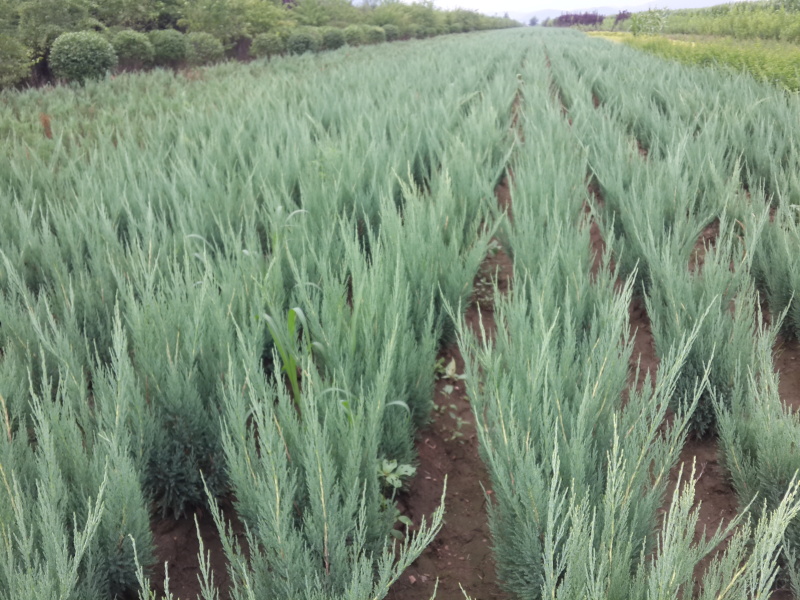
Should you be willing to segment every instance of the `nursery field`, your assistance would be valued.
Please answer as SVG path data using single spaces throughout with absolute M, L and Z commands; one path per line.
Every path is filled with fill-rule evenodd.
M 445 599 L 756 599 L 800 597 L 800 491 L 794 477 L 800 465 L 800 305 L 794 294 L 800 287 L 800 100 L 749 77 L 674 63 L 571 31 L 530 28 L 452 36 L 176 72 L 159 70 L 67 87 L 0 93 L 0 586 L 0 600 L 98 599 Z

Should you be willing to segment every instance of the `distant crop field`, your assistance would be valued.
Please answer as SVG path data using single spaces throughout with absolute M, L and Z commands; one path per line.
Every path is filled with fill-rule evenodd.
M 798 97 L 747 75 L 690 67 L 572 31 L 520 28 L 195 68 L 121 74 L 85 84 L 0 93 L 0 600 L 163 598 L 238 599 L 596 598 L 601 599 L 798 597 L 800 433 L 800 304 L 800 177 Z

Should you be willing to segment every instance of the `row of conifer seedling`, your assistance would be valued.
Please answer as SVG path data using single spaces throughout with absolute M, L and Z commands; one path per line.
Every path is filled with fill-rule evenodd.
M 740 76 L 685 68 L 565 31 L 544 39 L 547 59 L 525 71 L 523 139 L 515 164 L 514 222 L 505 228 L 505 244 L 515 259 L 514 293 L 497 301 L 497 337 L 492 344 L 462 328 L 459 338 L 468 355 L 468 382 L 497 504 L 489 510 L 500 578 L 516 597 L 601 598 L 769 598 L 776 580 L 797 590 L 797 449 L 800 422 L 778 395 L 778 374 L 773 371 L 773 348 L 777 335 L 797 336 L 792 266 L 800 238 L 791 202 L 797 193 L 791 134 L 775 130 L 776 116 L 797 115 L 796 99 Z M 718 437 L 720 456 L 740 500 L 740 514 L 703 540 L 695 540 L 698 517 L 694 504 L 694 480 L 703 469 L 686 463 L 663 515 L 664 497 L 687 435 Z M 628 372 L 634 358 L 627 311 L 633 294 L 647 307 L 660 364 L 656 373 Z M 594 266 L 588 218 L 583 213 L 588 204 L 607 245 L 601 267 Z M 727 546 L 701 574 L 696 566 L 727 538 Z M 698 247 L 698 238 L 713 224 L 720 232 Z M 767 319 L 762 297 L 773 315 Z M 657 67 L 664 77 L 649 76 Z
M 231 572 L 233 598 L 368 598 L 385 596 L 389 585 L 430 540 L 443 519 L 438 511 L 418 530 L 395 553 L 396 495 L 415 463 L 414 434 L 431 414 L 437 348 L 455 332 L 444 306 L 465 304 L 492 233 L 490 200 L 510 147 L 508 117 L 516 83 L 514 69 L 525 47 L 518 38 L 511 50 L 493 36 L 471 40 L 441 39 L 403 47 L 403 62 L 386 46 L 350 57 L 332 54 L 302 61 L 222 67 L 201 89 L 162 72 L 69 89 L 33 90 L 0 109 L 2 122 L 20 132 L 1 167 L 3 237 L 0 283 L 0 384 L 4 433 L 0 438 L 0 599 L 107 598 L 134 593 L 157 566 L 149 520 L 191 517 L 197 507 L 208 506 L 217 520 Z M 51 116 L 52 138 L 26 130 L 35 110 Z M 229 498 L 246 532 L 236 535 L 216 506 Z M 203 555 L 204 597 L 215 598 L 216 584 Z
M 770 351 L 791 282 L 767 271 L 769 256 L 797 248 L 785 172 L 746 154 L 739 131 L 764 133 L 776 154 L 781 147 L 767 117 L 744 110 L 758 94 L 764 113 L 796 110 L 790 100 L 754 84 L 664 66 L 666 85 L 646 78 L 658 61 L 567 33 L 521 31 L 407 47 L 406 60 L 386 68 L 387 53 L 323 58 L 325 68 L 299 79 L 288 60 L 269 79 L 232 68 L 198 94 L 171 79 L 160 97 L 136 96 L 145 79 L 88 88 L 97 107 L 129 109 L 113 145 L 78 110 L 0 170 L 5 199 L 1 313 L 3 354 L 0 369 L 5 435 L 0 436 L 1 589 L 11 598 L 105 598 L 135 590 L 154 561 L 149 528 L 150 507 L 167 517 L 186 515 L 206 503 L 213 510 L 230 566 L 233 598 L 384 598 L 390 584 L 435 535 L 442 511 L 392 549 L 396 491 L 413 469 L 415 431 L 430 418 L 436 349 L 455 337 L 467 357 L 467 383 L 495 499 L 489 512 L 500 580 L 516 597 L 601 598 L 690 597 L 695 564 L 733 530 L 728 549 L 703 578 L 701 597 L 766 598 L 798 508 L 790 443 L 797 421 L 781 407 Z M 689 429 L 700 435 L 715 430 L 738 492 L 757 520 L 694 543 L 693 477 L 688 466 L 664 517 L 659 517 L 669 477 Z M 470 299 L 472 280 L 495 234 L 514 260 L 514 284 L 508 296 L 496 295 L 494 341 L 467 329 L 459 313 Z M 631 386 L 628 306 L 634 293 L 645 296 L 660 359 L 658 372 Z M 592 207 L 608 245 L 602 266 L 595 270 L 589 242 L 587 172 L 605 201 Z M 511 159 L 514 173 L 513 223 L 495 205 L 492 190 Z M 693 271 L 689 267 L 698 234 L 718 216 L 721 235 Z M 216 503 L 231 494 L 246 533 L 237 536 Z M 756 285 L 766 291 L 776 326 L 757 321 Z M 206 600 L 217 594 L 206 556 L 200 571 Z M 692 117 L 715 102 L 735 106 Z M 521 98 L 514 127 L 510 114 L 516 97 Z M 771 222 L 766 196 L 779 205 Z M 739 97 L 715 91 L 739 85 Z M 633 93 L 633 80 L 652 82 Z M 332 102 L 347 88 L 348 103 Z M 43 102 L 65 101 L 65 91 Z

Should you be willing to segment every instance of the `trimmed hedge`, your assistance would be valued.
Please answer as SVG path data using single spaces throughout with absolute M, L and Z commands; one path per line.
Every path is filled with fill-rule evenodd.
M 367 44 L 376 44 L 383 43 L 387 41 L 385 31 L 382 27 L 372 26 L 366 26 L 365 29 L 365 40 Z
M 321 39 L 315 28 L 301 28 L 294 31 L 290 34 L 287 40 L 287 49 L 292 54 L 302 54 L 308 52 L 313 52 L 318 50 L 321 44 Z
M 113 47 L 107 39 L 98 33 L 89 31 L 63 33 L 54 42 L 49 55 L 49 63 L 54 75 L 58 78 L 82 83 L 89 79 L 100 79 L 111 69 L 117 65 L 117 57 Z
M 364 28 L 359 25 L 350 25 L 343 30 L 343 33 L 346 43 L 351 46 L 358 46 L 366 43 L 366 34 Z
M 163 66 L 177 66 L 186 59 L 187 51 L 187 43 L 185 37 L 181 32 L 171 29 L 165 30 L 156 30 L 149 33 L 149 39 L 154 48 L 154 61 L 156 65 Z
M 322 36 L 322 41 L 321 48 L 324 50 L 334 50 L 346 45 L 345 37 L 342 29 L 333 27 L 328 27 L 323 29 Z
M 407 27 L 405 35 L 412 39 L 422 39 L 426 37 L 423 29 L 419 26 L 415 24 L 411 24 L 411 25 Z
M 224 50 L 222 42 L 209 33 L 203 32 L 192 32 L 185 37 L 187 48 L 186 59 L 189 64 L 193 66 L 200 66 L 220 61 L 224 56 Z
M 152 65 L 154 58 L 154 48 L 146 34 L 131 30 L 124 30 L 117 33 L 111 41 L 111 43 L 117 55 L 119 67 L 126 70 L 131 70 L 144 68 Z
M 383 28 L 386 37 L 386 41 L 394 41 L 400 38 L 400 29 L 396 26 L 392 24 L 387 24 L 383 26 Z
M 250 47 L 249 52 L 252 57 L 259 58 L 269 57 L 282 54 L 286 51 L 287 47 L 285 38 L 277 32 L 269 32 L 256 35 Z

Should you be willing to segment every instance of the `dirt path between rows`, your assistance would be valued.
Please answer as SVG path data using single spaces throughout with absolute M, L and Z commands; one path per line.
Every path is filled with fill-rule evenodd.
M 779 389 L 779 394 L 784 403 L 796 412 L 800 409 L 800 342 L 796 339 L 787 339 L 779 335 L 774 348 L 774 363 L 776 372 L 780 374 Z
M 511 598 L 501 590 L 496 579 L 491 537 L 487 519 L 486 503 L 491 501 L 491 487 L 488 474 L 480 458 L 474 417 L 463 380 L 442 378 L 436 385 L 434 422 L 419 434 L 418 442 L 419 464 L 415 478 L 409 484 L 410 491 L 402 500 L 406 515 L 418 525 L 421 518 L 431 514 L 439 504 L 443 479 L 447 476 L 447 489 L 445 523 L 437 538 L 406 571 L 387 596 L 388 600 L 426 600 L 431 598 L 438 581 L 437 600 L 465 600 L 465 594 L 476 600 L 505 600 Z M 512 262 L 506 253 L 502 249 L 486 258 L 476 278 L 496 278 L 499 291 L 504 294 L 509 288 L 513 271 Z M 465 319 L 474 332 L 479 332 L 480 322 L 490 337 L 496 329 L 492 305 L 488 298 L 475 298 L 466 311 Z M 458 344 L 452 344 L 439 354 L 443 365 L 455 361 L 457 375 L 464 372 L 464 363 Z M 511 201 L 508 183 L 505 178 L 496 188 L 495 192 L 500 208 L 509 209 Z
M 447 477 L 446 507 L 443 528 L 435 540 L 395 583 L 387 596 L 388 600 L 428 600 L 435 592 L 437 600 L 510 600 L 511 596 L 505 593 L 497 580 L 486 504 L 492 501 L 491 481 L 480 456 L 474 416 L 463 379 L 444 377 L 436 383 L 433 422 L 418 435 L 419 464 L 415 478 L 410 482 L 408 494 L 402 499 L 402 511 L 418 526 L 421 519 L 432 513 L 439 505 L 443 481 Z M 492 338 L 496 328 L 492 290 L 487 298 L 487 289 L 476 284 L 482 281 L 491 281 L 500 294 L 508 293 L 513 277 L 513 260 L 499 247 L 485 258 L 475 278 L 473 298 L 464 315 L 465 322 L 476 335 L 482 330 Z M 513 221 L 511 189 L 514 174 L 508 165 L 505 174 L 494 190 L 498 207 Z M 457 375 L 464 372 L 464 360 L 457 342 L 440 351 L 439 359 L 444 366 L 455 362 Z M 521 94 L 519 90 L 511 106 L 511 126 L 522 136 L 518 123 Z
M 210 563 L 215 582 L 220 590 L 219 600 L 229 600 L 230 577 L 227 569 L 228 563 L 225 557 L 218 531 L 209 512 L 198 507 L 192 516 L 179 519 L 152 519 L 151 526 L 154 541 L 156 561 L 151 579 L 151 588 L 162 598 L 165 593 L 165 563 L 168 569 L 170 591 L 176 599 L 187 600 L 194 600 L 200 597 L 201 588 L 198 578 L 200 573 L 199 558 L 199 543 L 197 535 L 198 528 L 202 538 L 206 554 L 210 554 Z M 233 522 L 234 531 L 241 535 L 243 530 L 230 501 L 226 500 L 220 503 L 225 519 Z

